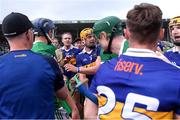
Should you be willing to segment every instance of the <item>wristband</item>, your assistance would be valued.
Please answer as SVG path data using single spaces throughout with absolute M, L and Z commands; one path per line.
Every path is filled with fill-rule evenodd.
M 80 71 L 80 67 L 77 67 L 77 73 L 81 72 Z

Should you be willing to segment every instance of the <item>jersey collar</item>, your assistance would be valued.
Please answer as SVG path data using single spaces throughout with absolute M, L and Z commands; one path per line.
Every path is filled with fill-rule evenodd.
M 127 39 L 124 39 L 121 44 L 120 50 L 119 51 L 119 55 L 118 55 L 119 57 L 122 53 L 123 54 L 124 45 L 126 40 Z
M 93 50 L 93 49 L 89 51 L 86 51 L 84 46 L 84 50 L 83 48 L 82 53 L 84 53 L 91 54 Z
M 176 46 L 172 48 L 173 53 L 174 52 L 176 52 L 180 53 L 180 52 Z
M 34 44 L 38 43 L 42 43 L 46 44 L 46 43 L 40 40 L 37 40 L 32 43 Z
M 66 50 L 64 46 L 60 49 L 67 51 L 65 52 L 67 52 L 75 47 L 73 46 L 72 44 L 68 50 Z
M 124 55 L 138 57 L 148 57 L 157 58 L 162 60 L 166 62 L 171 64 L 171 62 L 161 53 L 157 51 L 154 52 L 154 51 L 147 49 L 142 49 L 132 48 L 128 48 L 126 52 L 125 51 Z

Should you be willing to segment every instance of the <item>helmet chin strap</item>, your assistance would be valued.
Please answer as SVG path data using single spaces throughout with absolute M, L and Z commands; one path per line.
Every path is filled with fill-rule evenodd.
M 51 40 L 52 42 L 52 37 L 51 39 L 48 33 L 46 33 L 45 36 L 47 40 L 48 44 L 48 45 L 52 43 Z
M 52 39 L 49 35 L 50 34 L 46 33 L 41 27 L 41 30 L 47 40 L 48 45 L 50 45 L 52 42 L 51 43 Z M 53 32 L 53 34 L 54 34 L 54 33 Z

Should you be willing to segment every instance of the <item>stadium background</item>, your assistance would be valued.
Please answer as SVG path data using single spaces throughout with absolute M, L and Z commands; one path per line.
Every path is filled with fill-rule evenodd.
M 59 41 L 62 46 L 61 38 L 61 34 L 65 32 L 71 32 L 73 37 L 73 41 L 76 37 L 79 37 L 79 34 L 81 30 L 87 27 L 92 27 L 95 21 L 96 20 L 76 20 L 72 21 L 54 21 L 56 28 L 56 39 L 57 37 Z M 2 31 L 0 28 L 0 52 L 2 53 L 6 53 L 8 51 L 9 47 L 7 42 L 2 33 Z M 168 25 L 169 19 L 163 19 L 163 21 L 162 25 L 165 30 L 164 34 L 164 38 L 163 41 L 170 41 L 169 31 L 168 29 Z M 0 27 L 1 29 L 1 25 L 0 23 Z M 125 22 L 124 23 L 125 25 Z

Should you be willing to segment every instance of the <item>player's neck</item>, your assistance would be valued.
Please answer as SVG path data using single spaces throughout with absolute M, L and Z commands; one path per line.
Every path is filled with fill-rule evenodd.
M 10 51 L 23 50 L 30 50 L 32 46 L 31 47 L 28 43 L 21 41 L 11 41 L 9 42 L 8 40 L 10 47 Z
M 43 36 L 39 36 L 41 37 L 35 37 L 35 42 L 43 42 L 47 44 L 48 43 L 45 37 Z
M 88 52 L 90 52 L 92 49 L 88 47 L 85 47 L 85 51 Z
M 71 47 L 71 45 L 67 45 L 69 46 L 64 46 L 64 48 L 65 50 L 69 50 Z
M 134 43 L 129 43 L 130 48 L 144 49 L 148 49 L 153 51 L 157 51 L 157 45 L 155 44 L 141 44 L 133 42 Z
M 175 46 L 176 51 L 180 51 L 180 46 Z
M 111 52 L 116 54 L 119 55 L 119 52 L 121 48 L 123 43 L 122 44 L 122 39 L 114 39 L 112 42 L 111 48 Z

